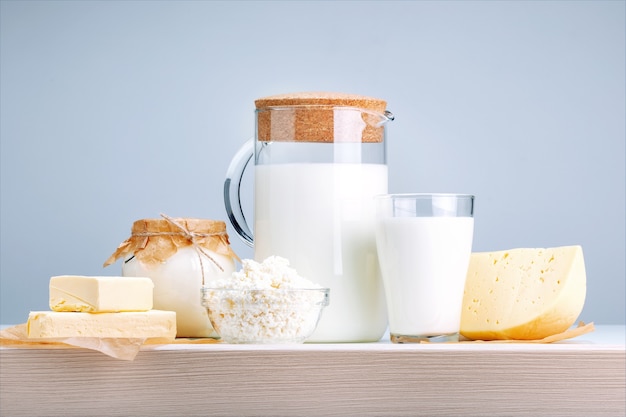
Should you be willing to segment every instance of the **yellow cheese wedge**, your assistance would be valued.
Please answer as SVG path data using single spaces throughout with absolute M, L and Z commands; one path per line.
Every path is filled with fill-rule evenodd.
M 152 311 L 140 312 L 96 313 L 40 311 L 30 312 L 27 324 L 29 338 L 59 338 L 82 337 L 109 338 L 159 338 L 173 340 L 176 335 L 176 313 L 172 311 L 150 310 Z
M 147 311 L 153 309 L 153 294 L 154 284 L 150 278 L 95 276 L 86 276 L 67 275 L 51 277 L 49 285 L 49 301 L 50 309 L 54 311 L 89 312 L 95 313 L 106 312 L 139 311 Z
M 479 340 L 513 339 L 526 340 L 539 339 L 565 331 L 574 324 L 583 307 L 586 294 L 586 274 L 582 248 L 578 246 L 539 249 L 516 249 L 487 253 L 473 253 L 471 257 L 464 294 L 460 334 L 470 339 Z

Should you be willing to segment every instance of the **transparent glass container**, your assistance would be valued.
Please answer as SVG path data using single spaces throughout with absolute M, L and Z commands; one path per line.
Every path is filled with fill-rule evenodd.
M 385 108 L 386 101 L 362 96 L 326 93 L 301 93 L 299 94 L 268 97 L 256 101 L 256 134 L 254 139 L 247 142 L 234 157 L 228 170 L 224 188 L 226 210 L 236 232 L 248 244 L 254 247 L 254 258 L 259 261 L 274 255 L 286 258 L 301 276 L 331 290 L 334 300 L 327 308 L 309 342 L 363 342 L 380 340 L 387 327 L 386 306 L 376 251 L 374 195 L 387 193 L 388 177 L 386 158 L 386 124 L 394 118 Z M 254 160 L 254 217 L 252 229 L 247 222 L 240 203 L 241 179 L 250 160 Z

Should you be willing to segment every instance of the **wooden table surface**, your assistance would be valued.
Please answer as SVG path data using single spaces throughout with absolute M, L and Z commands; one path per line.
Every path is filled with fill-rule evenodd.
M 76 348 L 56 349 L 4 347 L 0 349 L 0 416 L 128 416 L 499 416 L 626 416 L 626 326 L 597 326 L 595 331 L 571 340 L 550 344 L 492 344 L 488 343 L 408 344 L 398 345 L 383 341 L 376 343 L 276 345 L 182 344 L 143 346 L 134 361 L 117 360 L 98 352 Z

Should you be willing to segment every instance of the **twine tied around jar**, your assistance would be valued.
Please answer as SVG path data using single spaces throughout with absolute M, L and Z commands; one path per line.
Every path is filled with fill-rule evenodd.
M 239 260 L 239 259 L 230 246 L 225 223 L 221 221 L 198 219 L 178 218 L 176 219 L 161 213 L 162 219 L 144 219 L 135 221 L 132 227 L 131 236 L 119 245 L 117 249 L 107 260 L 103 266 L 105 267 L 113 263 L 119 258 L 131 255 L 148 267 L 155 266 L 164 262 L 181 248 L 192 246 L 198 256 L 202 273 L 202 285 L 205 281 L 204 261 L 203 257 L 207 258 L 223 272 L 224 269 L 211 253 L 223 255 Z
M 202 255 L 206 256 L 209 259 L 223 272 L 224 268 L 204 249 L 196 243 L 196 238 L 200 236 L 212 236 L 217 235 L 214 233 L 204 234 L 193 232 L 188 229 L 180 224 L 172 218 L 162 213 L 161 212 L 160 216 L 179 229 L 181 234 L 189 240 L 196 251 L 198 256 L 202 271 L 202 282 L 204 285 L 204 270 L 202 260 Z M 175 232 L 170 232 L 169 235 L 175 235 Z M 149 233 L 145 233 L 144 236 L 149 236 Z

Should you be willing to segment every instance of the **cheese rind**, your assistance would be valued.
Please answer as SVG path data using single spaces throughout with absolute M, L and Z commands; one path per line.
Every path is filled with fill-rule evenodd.
M 531 340 L 538 339 L 563 332 L 574 324 L 582 310 L 586 295 L 586 274 L 582 249 L 579 245 L 565 247 L 532 249 L 524 248 L 487 253 L 473 253 L 470 261 L 464 294 L 460 334 L 470 339 L 492 340 L 501 339 Z
M 61 312 L 89 312 L 93 313 L 135 311 L 147 311 L 153 309 L 153 294 L 154 284 L 150 278 L 140 277 L 87 276 L 68 275 L 51 277 L 49 285 L 49 305 L 51 310 Z
M 174 340 L 176 333 L 176 313 L 172 311 L 153 310 L 144 312 L 91 313 L 79 312 L 31 311 L 27 323 L 28 337 L 33 339 L 50 338 L 90 337 L 101 338 L 158 338 Z

